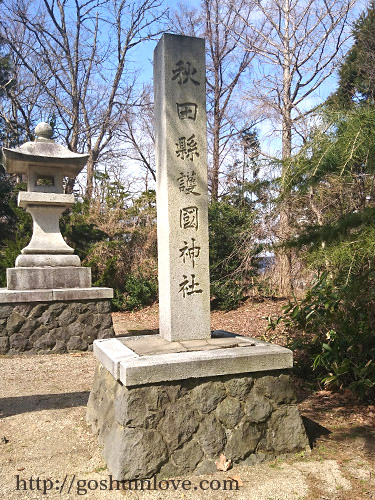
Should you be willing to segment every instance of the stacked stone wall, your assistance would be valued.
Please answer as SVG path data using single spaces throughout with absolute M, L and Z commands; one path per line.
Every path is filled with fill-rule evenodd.
M 61 353 L 79 351 L 85 351 L 92 348 L 93 341 L 98 338 L 109 338 L 114 336 L 111 314 L 110 300 L 95 300 L 38 302 L 0 304 L 0 354 L 16 354 L 23 353 L 36 354 Z
M 189 473 L 200 474 L 216 471 L 215 463 L 222 453 L 234 463 L 253 464 L 285 454 L 305 450 L 309 445 L 297 405 L 293 387 L 289 375 L 280 371 L 251 373 L 248 377 L 242 375 L 195 379 L 126 388 L 118 381 L 99 363 L 97 369 L 88 405 L 87 418 L 104 449 L 104 457 L 110 472 L 118 480 L 144 478 L 153 476 L 170 477 L 182 476 Z

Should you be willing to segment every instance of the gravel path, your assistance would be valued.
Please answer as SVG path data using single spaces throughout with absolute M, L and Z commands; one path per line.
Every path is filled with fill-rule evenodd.
M 169 483 L 167 491 L 116 491 L 100 490 L 100 480 L 103 488 L 109 484 L 108 473 L 95 438 L 85 421 L 85 409 L 92 381 L 95 361 L 91 353 L 73 355 L 64 355 L 0 357 L 1 386 L 0 391 L 0 498 L 5 500 L 58 498 L 125 499 L 161 499 L 165 500 L 186 499 L 198 500 L 202 499 L 273 500 L 355 500 L 375 498 L 374 463 L 364 449 L 363 454 L 357 451 L 345 460 L 339 460 L 336 452 L 325 456 L 321 445 L 309 456 L 301 456 L 252 467 L 235 467 L 227 472 L 218 472 L 210 476 L 189 477 Z M 238 491 L 223 490 L 231 477 L 241 484 Z M 201 483 L 203 488 L 208 488 L 210 484 L 218 490 L 201 489 Z M 182 480 L 187 481 L 183 490 Z M 355 448 L 355 442 L 351 441 L 350 445 Z

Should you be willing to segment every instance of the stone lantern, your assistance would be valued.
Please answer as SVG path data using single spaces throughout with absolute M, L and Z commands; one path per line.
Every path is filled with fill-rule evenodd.
M 15 149 L 3 148 L 4 166 L 9 173 L 20 174 L 27 174 L 27 192 L 20 191 L 18 197 L 18 205 L 30 213 L 33 219 L 33 233 L 30 243 L 22 250 L 15 263 L 15 268 L 7 269 L 7 284 L 9 290 L 41 289 L 58 288 L 79 288 L 91 286 L 91 268 L 81 267 L 79 256 L 73 255 L 74 249 L 67 245 L 60 232 L 59 221 L 62 212 L 74 204 L 74 198 L 73 194 L 64 194 L 63 187 L 63 177 L 76 177 L 87 162 L 88 155 L 73 153 L 66 148 L 56 143 L 51 139 L 53 132 L 51 126 L 46 123 L 41 123 L 34 129 L 37 137 L 34 142 L 28 142 Z
M 81 266 L 80 259 L 64 240 L 59 227 L 59 220 L 62 212 L 74 204 L 74 195 L 63 193 L 63 177 L 76 177 L 87 162 L 88 155 L 74 153 L 52 140 L 52 129 L 48 123 L 41 123 L 35 128 L 36 138 L 34 142 L 28 142 L 15 149 L 3 148 L 4 166 L 9 173 L 27 175 L 27 191 L 19 192 L 18 205 L 31 214 L 33 221 L 33 232 L 31 240 L 16 259 L 14 268 L 7 269 L 7 288 L 0 288 L 0 354 L 33 353 L 60 353 L 92 349 L 93 340 L 114 336 L 111 314 L 110 300 L 113 296 L 113 288 L 91 287 L 91 268 Z

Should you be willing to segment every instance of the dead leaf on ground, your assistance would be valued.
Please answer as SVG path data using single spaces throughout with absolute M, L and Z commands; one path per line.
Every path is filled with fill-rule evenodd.
M 235 475 L 231 476 L 227 476 L 229 477 L 229 479 L 236 481 L 239 487 L 242 487 L 244 484 L 240 477 L 241 476 Z
M 221 454 L 219 460 L 215 462 L 215 463 L 217 470 L 220 470 L 225 472 L 228 471 L 231 466 L 232 462 L 230 458 L 228 461 L 224 454 Z
M 82 357 L 83 355 L 83 353 L 82 353 L 76 352 L 78 353 L 71 353 L 69 354 L 73 357 Z

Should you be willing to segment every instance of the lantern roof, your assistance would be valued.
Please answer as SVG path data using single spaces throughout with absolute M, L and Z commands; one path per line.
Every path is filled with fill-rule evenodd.
M 4 166 L 8 173 L 23 174 L 27 174 L 29 165 L 36 165 L 48 167 L 54 167 L 63 168 L 63 176 L 76 177 L 85 165 L 89 157 L 89 154 L 83 154 L 75 153 L 63 146 L 54 142 L 52 138 L 53 132 L 52 128 L 48 123 L 40 122 L 35 129 L 36 139 L 32 142 L 27 142 L 21 146 L 13 149 L 3 148 Z

